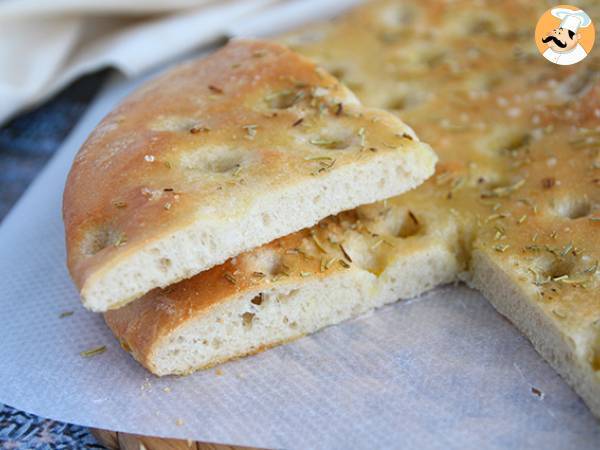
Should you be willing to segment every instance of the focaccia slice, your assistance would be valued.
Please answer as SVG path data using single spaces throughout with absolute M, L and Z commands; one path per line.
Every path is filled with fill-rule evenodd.
M 69 269 L 87 308 L 98 312 L 122 306 L 154 288 L 166 286 L 214 266 L 235 255 L 316 223 L 328 215 L 398 194 L 420 184 L 433 173 L 436 156 L 427 145 L 420 143 L 412 131 L 391 113 L 363 107 L 348 89 L 307 59 L 277 44 L 257 41 L 234 41 L 207 58 L 181 65 L 131 95 L 95 129 L 75 159 L 64 192 L 64 211 Z

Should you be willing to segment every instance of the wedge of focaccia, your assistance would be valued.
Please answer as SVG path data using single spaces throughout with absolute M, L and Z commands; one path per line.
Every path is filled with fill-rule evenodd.
M 466 278 L 483 293 L 529 337 L 538 350 L 584 398 L 594 414 L 600 417 L 600 283 L 597 263 L 600 259 L 600 60 L 594 53 L 574 67 L 556 67 L 539 55 L 533 41 L 532 25 L 547 7 L 546 2 L 520 1 L 488 2 L 483 10 L 466 1 L 377 1 L 354 11 L 332 24 L 318 25 L 283 38 L 283 42 L 318 61 L 355 90 L 364 102 L 398 112 L 439 153 L 441 160 L 434 177 L 415 190 L 401 196 L 326 219 L 316 227 L 285 237 L 165 290 L 158 290 L 121 310 L 109 312 L 105 318 L 115 334 L 142 364 L 157 374 L 183 373 L 280 343 L 396 299 L 414 296 L 440 283 Z M 581 7 L 594 17 L 600 5 L 583 1 Z
M 349 90 L 313 63 L 277 44 L 255 41 L 235 41 L 205 59 L 185 64 L 160 77 L 129 97 L 96 128 L 75 159 L 65 188 L 64 207 L 69 269 L 80 291 L 85 306 L 97 312 L 118 307 L 157 287 L 164 287 L 221 263 L 232 256 L 308 226 L 333 213 L 398 194 L 416 186 L 432 174 L 436 157 L 428 146 L 419 142 L 413 132 L 391 113 L 363 107 Z

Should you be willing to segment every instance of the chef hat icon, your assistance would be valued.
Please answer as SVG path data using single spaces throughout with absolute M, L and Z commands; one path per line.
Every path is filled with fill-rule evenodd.
M 569 30 L 575 33 L 581 28 L 588 27 L 591 23 L 591 19 L 584 11 L 580 10 L 574 10 L 563 8 L 555 8 L 551 10 L 551 14 L 561 20 L 560 27 L 564 29 Z

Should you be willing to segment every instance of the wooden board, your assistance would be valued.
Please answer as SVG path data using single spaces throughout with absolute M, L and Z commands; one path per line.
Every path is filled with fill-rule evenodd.
M 169 439 L 123 433 L 99 429 L 92 429 L 91 432 L 101 444 L 112 450 L 259 450 L 251 447 L 246 447 L 232 446 L 213 443 L 198 442 L 190 440 Z

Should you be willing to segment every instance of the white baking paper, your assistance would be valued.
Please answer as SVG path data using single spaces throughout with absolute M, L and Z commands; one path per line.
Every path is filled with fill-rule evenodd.
M 536 353 L 528 342 L 477 293 L 463 286 L 446 286 L 417 299 L 385 307 L 366 317 L 341 324 L 282 347 L 183 378 L 155 378 L 138 365 L 116 342 L 100 317 L 83 309 L 66 271 L 61 212 L 61 197 L 65 178 L 73 156 L 91 129 L 136 83 L 115 80 L 103 93 L 56 155 L 0 227 L 0 402 L 49 418 L 95 427 L 125 432 L 249 446 L 296 449 L 317 448 L 545 448 L 599 448 L 600 426 L 577 396 Z M 106 344 L 107 352 L 90 358 L 80 356 L 81 351 Z M 75 311 L 71 317 L 59 318 L 64 311 Z

